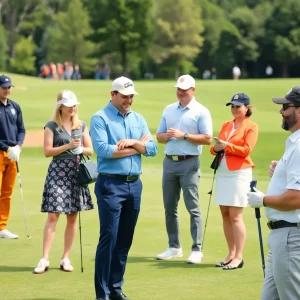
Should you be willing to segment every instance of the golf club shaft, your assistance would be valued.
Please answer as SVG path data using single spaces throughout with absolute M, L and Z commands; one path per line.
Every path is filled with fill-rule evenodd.
M 20 188 L 20 192 L 22 203 L 24 218 L 25 226 L 26 230 L 27 238 L 30 239 L 30 235 L 28 230 L 27 219 L 26 211 L 25 206 L 23 192 L 21 180 L 21 178 L 18 162 L 16 162 L 17 172 L 18 179 Z
M 81 216 L 79 211 L 78 215 L 79 213 L 79 227 L 80 243 L 80 250 L 81 266 L 81 272 L 83 272 L 83 261 L 82 246 L 82 241 L 81 226 Z
M 264 252 L 262 236 L 262 233 L 260 220 L 261 216 L 260 212 L 260 208 L 255 208 L 255 217 L 256 215 L 258 229 L 259 237 L 260 251 L 261 255 L 262 267 L 264 276 L 265 278 L 265 265 Z M 257 182 L 256 180 L 252 180 L 250 184 L 251 192 L 255 192 L 254 187 L 256 187 Z

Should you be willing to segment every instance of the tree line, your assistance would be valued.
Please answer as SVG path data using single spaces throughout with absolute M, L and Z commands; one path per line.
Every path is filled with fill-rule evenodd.
M 147 73 L 153 74 L 155 78 L 173 78 L 182 73 L 189 73 L 200 78 L 204 70 L 215 68 L 218 78 L 232 78 L 232 67 L 236 64 L 240 67 L 244 78 L 257 78 L 265 76 L 266 65 L 272 65 L 275 77 L 300 77 L 300 0 L 294 0 L 160 0 L 0 0 L 0 70 L 33 75 L 37 75 L 41 65 L 51 62 L 60 63 L 68 61 L 79 65 L 84 77 L 91 77 L 97 63 L 110 64 L 112 75 L 128 75 L 134 78 L 142 78 Z

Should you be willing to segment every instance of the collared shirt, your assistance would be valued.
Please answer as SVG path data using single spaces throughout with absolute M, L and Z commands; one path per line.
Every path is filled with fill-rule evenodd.
M 23 121 L 22 112 L 20 107 L 17 103 L 13 101 L 8 99 L 6 106 L 0 100 L 0 150 L 7 151 L 8 147 L 17 145 L 22 146 L 25 138 L 25 130 Z
M 94 149 L 97 154 L 97 171 L 100 173 L 127 175 L 138 175 L 142 173 L 141 166 L 141 155 L 139 154 L 121 158 L 113 159 L 112 157 L 117 148 L 116 143 L 123 139 L 132 139 L 139 140 L 144 135 L 152 136 L 145 120 L 140 114 L 132 111 L 127 112 L 125 116 L 122 115 L 120 111 L 109 102 L 107 106 L 93 115 L 90 126 L 90 133 Z M 157 147 L 152 137 L 150 141 L 145 143 L 146 151 L 145 156 L 155 156 L 157 152 Z
M 184 108 L 180 107 L 180 102 L 178 102 L 168 105 L 163 112 L 162 116 L 157 133 L 166 133 L 169 128 L 174 128 L 186 133 L 193 134 L 203 134 L 212 135 L 212 121 L 210 113 L 208 109 L 198 102 L 193 98 L 188 105 Z M 202 152 L 202 145 L 197 145 L 193 144 L 186 140 L 181 139 L 171 138 L 166 144 L 164 153 L 168 155 L 200 155 Z
M 266 195 L 279 195 L 290 190 L 300 190 L 300 129 L 289 136 L 286 142 L 285 152 L 276 167 L 273 175 L 270 181 Z M 281 211 L 271 208 L 266 207 L 265 210 L 266 216 L 271 220 L 284 220 L 288 222 L 295 223 L 300 222 L 300 209 L 293 210 L 289 211 Z

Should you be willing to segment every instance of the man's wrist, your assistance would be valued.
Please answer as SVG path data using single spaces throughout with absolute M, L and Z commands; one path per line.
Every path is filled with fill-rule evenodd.
M 183 138 L 185 140 L 189 139 L 188 138 L 189 133 L 188 135 L 188 133 L 184 133 Z

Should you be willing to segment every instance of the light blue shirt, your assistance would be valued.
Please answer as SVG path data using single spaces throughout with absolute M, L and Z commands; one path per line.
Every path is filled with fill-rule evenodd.
M 122 158 L 113 159 L 112 156 L 116 149 L 116 143 L 123 139 L 132 139 L 139 140 L 143 135 L 147 135 L 151 137 L 150 141 L 145 143 L 146 151 L 145 156 L 155 156 L 157 152 L 157 147 L 148 128 L 146 121 L 140 114 L 130 111 L 126 113 L 125 118 L 120 111 L 110 103 L 103 109 L 95 113 L 91 119 L 90 130 L 90 134 L 92 141 L 94 150 L 97 155 L 97 171 L 100 173 L 127 175 L 138 175 L 142 173 L 141 166 L 141 154 L 134 155 Z
M 198 102 L 193 98 L 188 105 L 184 108 L 181 107 L 179 102 L 174 103 L 167 106 L 163 112 L 163 113 L 157 133 L 166 133 L 169 128 L 174 128 L 179 130 L 185 133 L 192 134 L 201 134 L 212 135 L 213 131 L 212 126 L 212 121 L 210 113 L 208 109 Z M 197 145 L 193 144 L 186 140 L 181 139 L 171 138 L 166 144 L 164 153 L 168 155 L 200 155 L 202 152 L 202 145 Z

